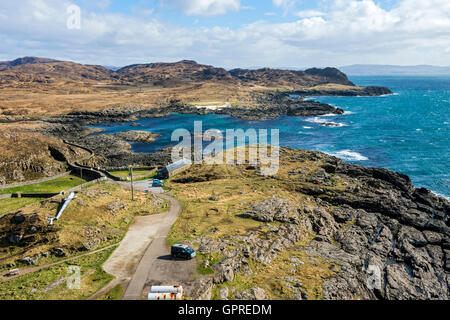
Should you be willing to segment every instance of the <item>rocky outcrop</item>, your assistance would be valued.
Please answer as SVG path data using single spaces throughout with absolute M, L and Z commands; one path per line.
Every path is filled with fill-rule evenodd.
M 279 198 L 274 195 L 272 198 L 264 200 L 264 201 L 251 205 L 252 209 L 242 214 L 241 216 L 244 217 L 252 218 L 258 221 L 267 222 L 279 221 L 280 222 L 287 222 L 298 223 L 299 216 L 297 211 L 298 209 L 293 202 L 282 198 Z
M 45 219 L 37 214 L 22 214 L 19 210 L 19 212 L 8 214 L 0 217 L 0 242 L 5 241 L 8 245 L 23 246 L 32 246 L 32 245 L 40 242 L 44 242 L 53 237 L 52 230 L 47 228 L 49 222 Z
M 0 149 L 3 150 L 0 154 L 0 186 L 4 184 L 10 184 L 50 177 L 66 172 L 68 169 L 67 161 L 85 156 L 83 150 L 68 146 L 59 139 L 35 132 L 8 129 L 6 130 L 0 130 Z
M 212 295 L 212 290 L 214 286 L 214 284 L 211 277 L 209 277 L 203 276 L 205 277 L 201 277 L 194 282 L 191 289 L 190 294 L 190 298 L 194 300 L 210 300 Z
M 245 84 L 251 84 L 269 87 L 280 87 L 289 86 L 297 87 L 301 86 L 306 87 L 328 83 L 332 83 L 351 86 L 355 85 L 348 80 L 347 76 L 337 69 L 333 68 L 318 69 L 318 68 L 309 69 L 304 71 L 296 70 L 283 70 L 277 69 L 263 68 L 255 70 L 241 69 L 234 69 L 229 72 L 234 78 L 238 79 Z
M 107 205 L 107 209 L 111 214 L 115 216 L 116 215 L 118 211 L 123 210 L 127 210 L 128 208 L 128 206 L 124 203 L 120 201 L 116 201 L 118 202 L 113 202 Z
M 339 159 L 317 152 L 298 151 L 284 148 L 280 152 L 283 160 L 294 166 L 285 172 L 290 176 L 282 180 L 282 188 L 303 196 L 299 204 L 276 195 L 249 205 L 249 209 L 241 213 L 240 217 L 262 221 L 261 227 L 241 235 L 231 235 L 216 239 L 205 237 L 199 239 L 198 251 L 205 255 L 221 255 L 223 259 L 211 267 L 215 273 L 210 276 L 212 283 L 233 289 L 233 281 L 237 274 L 251 277 L 254 271 L 248 266 L 251 259 L 261 266 L 270 266 L 281 253 L 288 249 L 301 252 L 317 265 L 318 261 L 326 261 L 333 272 L 322 278 L 320 288 L 322 298 L 335 300 L 370 299 L 403 300 L 445 300 L 449 299 L 450 271 L 450 202 L 422 188 L 415 188 L 407 176 L 383 168 L 369 168 L 348 164 Z M 310 299 L 310 292 L 298 278 L 286 275 L 284 286 L 291 291 L 293 299 Z M 304 260 L 291 256 L 292 274 L 298 274 L 296 270 L 304 267 Z M 250 299 L 249 290 L 235 294 L 236 298 Z M 308 167 L 317 166 L 314 170 L 304 171 L 302 163 L 308 163 Z
M 347 87 L 343 88 L 326 86 L 319 88 L 312 88 L 296 90 L 292 91 L 291 93 L 303 96 L 378 96 L 392 94 L 394 93 L 391 90 L 385 87 L 377 87 L 373 86 L 363 87 Z
M 305 70 L 305 73 L 311 75 L 319 76 L 323 78 L 327 83 L 336 83 L 350 86 L 354 86 L 354 85 L 343 72 L 335 68 L 332 68 L 328 67 L 323 69 L 317 68 L 312 68 Z
M 264 300 L 266 299 L 266 295 L 265 291 L 261 288 L 257 287 L 254 287 L 243 291 L 241 292 L 236 293 L 235 298 L 237 300 Z
M 121 139 L 132 142 L 151 143 L 155 141 L 157 137 L 160 137 L 160 135 L 145 131 L 126 131 L 115 134 L 115 135 Z

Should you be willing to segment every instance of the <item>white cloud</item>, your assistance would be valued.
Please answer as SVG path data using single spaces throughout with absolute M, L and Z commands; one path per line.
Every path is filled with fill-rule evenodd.
M 221 15 L 225 14 L 230 11 L 237 11 L 241 9 L 241 5 L 240 0 L 162 0 L 162 4 L 168 6 L 174 7 L 181 10 L 187 15 L 210 16 Z
M 277 7 L 282 7 L 293 6 L 291 5 L 295 4 L 295 0 L 272 0 L 273 5 Z
M 405 64 L 449 64 L 450 32 L 450 0 L 400 0 L 398 5 L 387 11 L 371 0 L 328 0 L 330 7 L 320 7 L 324 15 L 302 13 L 296 21 L 281 23 L 257 22 L 235 28 L 219 27 L 184 27 L 151 17 L 82 11 L 82 30 L 67 30 L 66 25 L 66 11 L 69 1 L 61 0 L 23 0 L 20 5 L 4 0 L 0 6 L 2 21 L 0 25 L 0 61 L 20 56 L 33 55 L 91 63 L 120 66 L 133 63 L 192 59 L 205 63 L 228 67 L 242 67 L 255 65 L 276 67 L 315 66 L 335 66 L 358 63 Z M 216 9 L 208 12 L 220 12 Z
M 295 5 L 296 1 L 297 0 L 272 0 L 273 5 L 277 7 L 282 7 L 280 8 L 288 9 Z
M 320 11 L 314 10 L 304 10 L 302 11 L 298 11 L 293 14 L 296 16 L 302 18 L 307 18 L 324 16 L 326 14 Z

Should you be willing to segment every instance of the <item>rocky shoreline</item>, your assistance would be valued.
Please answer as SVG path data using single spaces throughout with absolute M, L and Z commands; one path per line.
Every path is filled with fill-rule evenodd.
M 278 92 L 262 95 L 256 95 L 254 98 L 258 106 L 253 108 L 241 106 L 213 109 L 189 105 L 176 101 L 172 101 L 166 105 L 155 108 L 143 108 L 138 106 L 118 107 L 97 112 L 80 111 L 45 119 L 46 126 L 42 133 L 60 138 L 71 142 L 78 143 L 94 151 L 94 153 L 102 156 L 97 158 L 99 166 L 120 167 L 129 165 L 162 166 L 170 162 L 170 148 L 151 154 L 139 154 L 131 152 L 131 146 L 129 142 L 143 142 L 150 143 L 159 136 L 148 132 L 143 133 L 139 131 L 112 135 L 102 134 L 100 130 L 86 127 L 90 125 L 97 125 L 101 123 L 109 123 L 132 122 L 144 118 L 151 118 L 167 116 L 172 113 L 205 115 L 206 114 L 225 114 L 237 118 L 252 120 L 260 120 L 278 117 L 282 115 L 297 116 L 317 116 L 327 114 L 344 114 L 343 110 L 330 105 L 301 98 L 293 98 L 289 92 Z
M 100 123 L 115 122 L 126 122 L 135 121 L 141 118 L 149 118 L 166 116 L 172 113 L 189 114 L 197 114 L 202 115 L 215 113 L 228 115 L 238 118 L 249 120 L 261 120 L 275 118 L 282 115 L 297 116 L 317 116 L 327 114 L 343 114 L 344 110 L 330 105 L 314 101 L 291 97 L 291 93 L 285 92 L 277 92 L 254 96 L 254 100 L 257 106 L 251 108 L 240 105 L 233 107 L 220 108 L 214 109 L 182 103 L 181 101 L 173 100 L 165 105 L 153 108 L 142 108 L 138 106 L 131 106 L 108 109 L 96 112 L 84 111 L 71 112 L 65 115 L 58 116 L 45 119 L 46 121 L 54 123 L 75 123 L 83 125 L 92 125 Z
M 291 252 L 288 275 L 278 272 L 280 284 L 289 289 L 293 299 L 312 299 L 312 289 L 306 290 L 305 284 L 310 280 L 302 273 L 305 263 L 312 262 L 311 268 L 316 267 L 319 260 L 328 265 L 332 272 L 320 280 L 320 296 L 327 300 L 376 300 L 445 300 L 449 298 L 450 270 L 450 203 L 423 188 L 415 188 L 407 176 L 382 168 L 370 168 L 349 164 L 337 158 L 318 152 L 282 148 L 280 154 L 286 168 L 281 168 L 282 177 L 276 177 L 280 184 L 276 191 L 267 192 L 268 198 L 250 204 L 248 209 L 237 215 L 244 219 L 252 219 L 262 223 L 260 228 L 253 228 L 245 234 L 214 237 L 214 230 L 193 240 L 192 245 L 205 256 L 220 255 L 224 258 L 213 265 L 214 274 L 199 278 L 193 285 L 191 296 L 194 300 L 211 297 L 213 286 L 227 287 L 227 294 L 220 298 L 226 299 L 229 291 L 235 291 L 233 280 L 237 274 L 252 278 L 256 270 L 252 261 L 269 266 L 285 251 Z M 237 299 L 257 299 L 264 296 L 262 289 L 256 287 L 233 295 Z M 304 199 L 297 204 L 282 196 L 286 191 L 294 198 Z M 246 170 L 243 183 L 252 177 L 253 170 Z M 186 174 L 195 177 L 202 175 L 197 170 Z M 297 259 L 295 252 L 302 254 L 306 259 Z M 260 186 L 265 183 L 259 178 Z M 336 188 L 339 184 L 346 188 Z M 262 294 L 255 295 L 255 290 Z
M 392 94 L 394 93 L 391 90 L 385 87 L 370 86 L 366 87 L 354 87 L 353 89 L 345 88 L 345 90 L 333 89 L 332 91 L 312 89 L 308 90 L 300 90 L 294 91 L 291 93 L 306 96 L 378 96 Z
M 115 166 L 121 167 L 129 165 L 162 166 L 169 162 L 170 148 L 151 154 L 139 154 L 131 152 L 131 146 L 129 142 L 143 141 L 143 139 L 148 143 L 152 142 L 158 136 L 150 133 L 144 138 L 142 134 L 130 133 L 122 133 L 114 135 L 107 135 L 85 126 L 106 123 L 132 122 L 144 118 L 151 118 L 167 116 L 172 113 L 205 115 L 206 114 L 222 114 L 246 120 L 260 120 L 277 118 L 282 115 L 295 116 L 318 116 L 328 114 L 343 114 L 344 110 L 330 105 L 305 99 L 305 97 L 295 97 L 299 92 L 271 92 L 263 94 L 253 95 L 256 106 L 251 108 L 240 105 L 214 109 L 190 105 L 174 100 L 165 105 L 153 108 L 143 108 L 139 106 L 129 106 L 117 107 L 96 112 L 84 111 L 73 112 L 69 114 L 43 119 L 48 124 L 42 133 L 64 139 L 71 142 L 79 143 L 92 150 L 98 155 L 102 155 L 98 165 Z M 365 95 L 376 95 L 390 93 L 389 88 L 367 87 Z M 361 89 L 355 89 L 355 92 L 347 92 L 347 96 L 361 94 Z

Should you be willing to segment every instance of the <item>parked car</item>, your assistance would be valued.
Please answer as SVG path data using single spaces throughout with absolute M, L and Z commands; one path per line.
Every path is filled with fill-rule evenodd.
M 161 180 L 155 179 L 153 181 L 153 187 L 163 187 L 163 182 Z
M 186 245 L 178 244 L 176 244 L 171 247 L 171 255 L 176 258 L 192 259 L 193 258 L 196 256 L 196 252 L 193 249 Z

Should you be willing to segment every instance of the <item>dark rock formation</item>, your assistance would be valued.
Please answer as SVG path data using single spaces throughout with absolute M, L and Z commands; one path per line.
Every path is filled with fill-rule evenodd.
M 380 87 L 370 86 L 368 87 L 357 87 L 349 88 L 347 87 L 343 89 L 335 88 L 331 89 L 327 88 L 319 89 L 310 89 L 298 90 L 292 91 L 293 94 L 297 94 L 303 96 L 377 96 L 390 94 L 394 93 L 391 90 L 385 87 Z
M 160 135 L 145 131 L 126 131 L 115 134 L 115 135 L 121 139 L 132 142 L 151 143 L 155 141 L 157 137 L 160 137 Z
M 354 86 L 354 85 L 343 72 L 335 68 L 332 68 L 328 67 L 323 69 L 316 68 L 312 68 L 305 70 L 305 73 L 322 77 L 326 80 L 325 81 L 333 83 L 337 83 L 345 85 Z
M 213 283 L 231 282 L 236 273 L 252 274 L 248 267 L 248 259 L 253 259 L 264 265 L 271 264 L 279 253 L 314 235 L 313 239 L 298 249 L 307 252 L 308 256 L 331 262 L 337 266 L 334 275 L 324 279 L 321 286 L 323 299 L 352 299 L 423 300 L 434 299 L 445 300 L 449 299 L 450 269 L 450 203 L 423 188 L 415 189 L 408 176 L 381 168 L 369 168 L 348 164 L 336 158 L 317 152 L 296 151 L 282 148 L 282 159 L 301 165 L 304 161 L 312 162 L 321 166 L 309 174 L 304 174 L 301 169 L 288 171 L 292 178 L 283 181 L 287 190 L 294 190 L 307 196 L 308 204 L 295 205 L 284 199 L 275 196 L 253 204 L 250 209 L 239 216 L 265 222 L 269 231 L 250 231 L 244 235 L 231 236 L 218 239 L 201 238 L 198 252 L 206 254 L 219 254 L 225 257 L 213 267 L 215 274 L 211 276 Z M 293 291 L 295 299 L 309 299 L 298 278 L 288 277 L 286 287 Z M 293 269 L 304 263 L 292 256 Z M 280 226 L 269 224 L 273 221 L 281 222 Z M 314 184 L 315 179 L 320 181 L 320 187 Z

